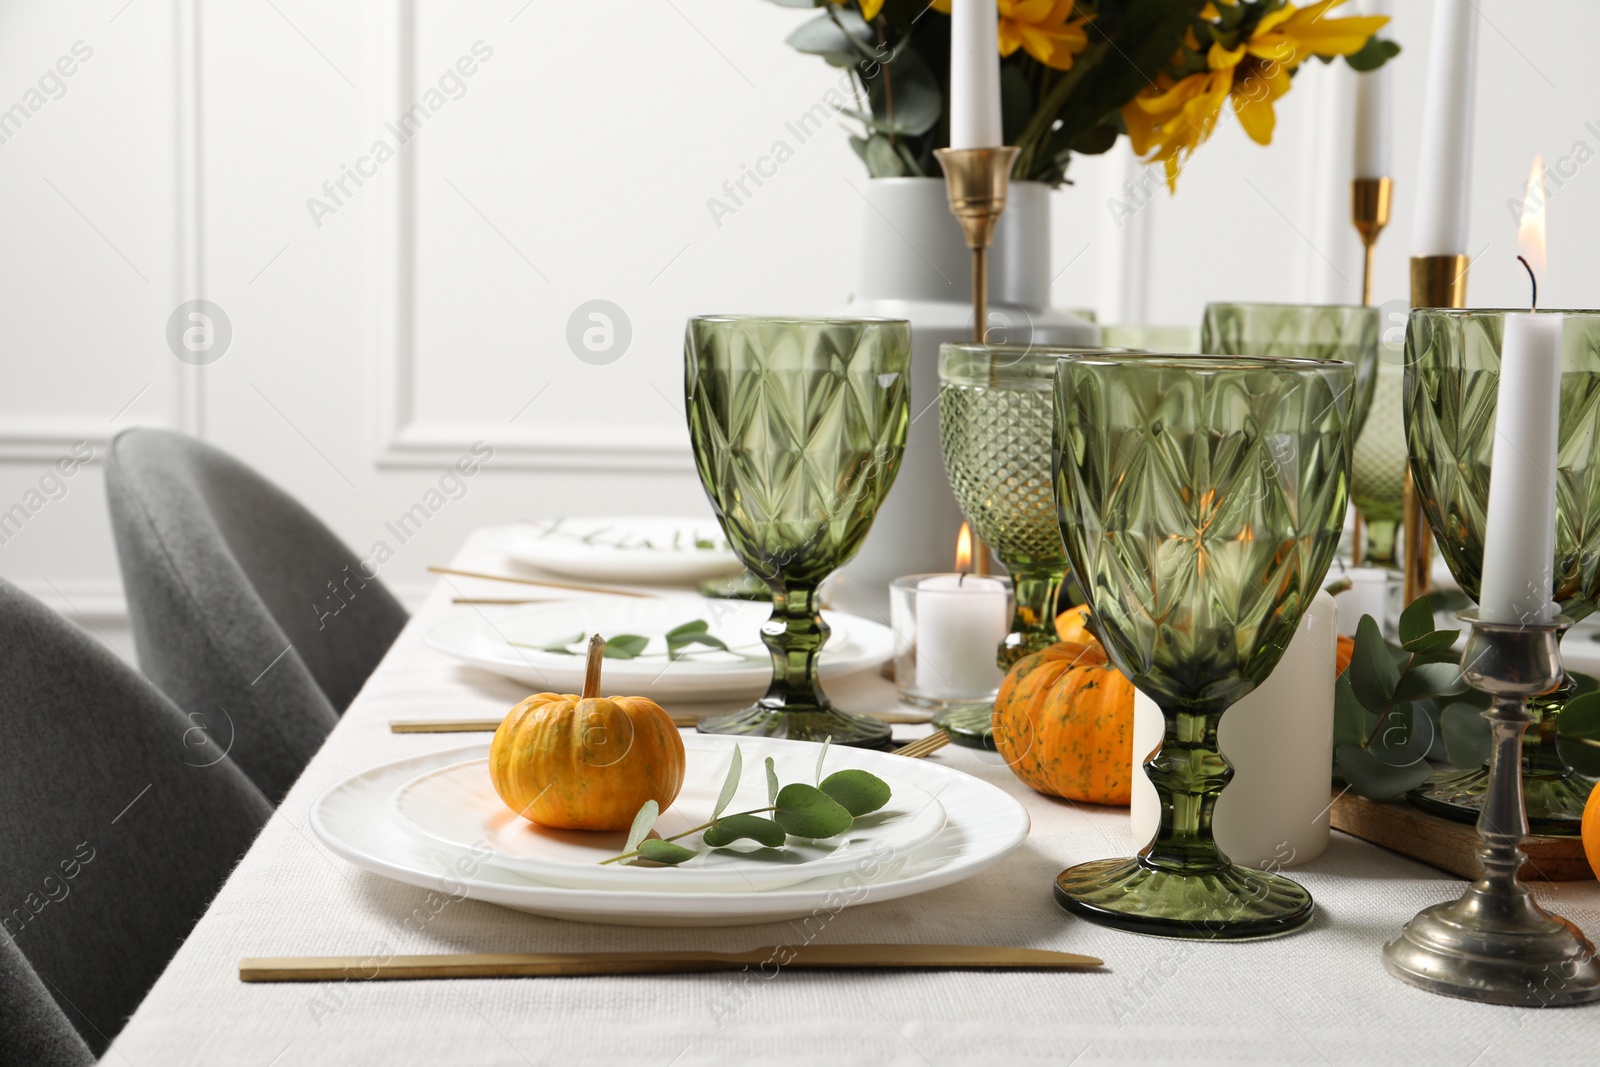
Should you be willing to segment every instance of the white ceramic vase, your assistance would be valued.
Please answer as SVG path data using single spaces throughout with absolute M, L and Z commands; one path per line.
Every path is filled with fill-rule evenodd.
M 972 339 L 971 258 L 949 206 L 942 178 L 881 178 L 865 182 L 859 283 L 845 314 L 907 319 L 913 327 L 912 423 L 900 472 L 860 552 L 829 585 L 828 598 L 837 608 L 887 620 L 890 580 L 909 573 L 951 571 L 962 514 L 946 478 L 940 444 L 938 356 L 941 343 Z M 1084 318 L 1050 309 L 1050 189 L 1041 182 L 1013 182 L 991 253 L 989 341 L 1092 346 L 1098 342 L 1099 328 Z

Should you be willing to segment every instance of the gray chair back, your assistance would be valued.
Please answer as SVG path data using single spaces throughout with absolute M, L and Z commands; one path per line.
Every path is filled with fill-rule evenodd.
M 236 459 L 195 439 L 162 430 L 134 429 L 119 434 L 108 449 L 105 484 L 139 663 L 146 676 L 215 736 L 231 735 L 231 756 L 275 803 L 281 799 L 405 624 L 406 612 L 367 566 L 297 501 Z
M 103 1051 L 148 991 L 273 809 L 257 788 L 183 712 L 105 647 L 17 588 L 0 580 L 0 717 L 6 739 L 0 749 L 0 926 L 92 1051 Z M 32 1061 L 0 1056 L 6 1064 Z
M 79 1067 L 95 1063 L 93 1055 L 23 955 L 10 938 L 0 938 L 0 1064 L 28 1064 L 32 1067 Z

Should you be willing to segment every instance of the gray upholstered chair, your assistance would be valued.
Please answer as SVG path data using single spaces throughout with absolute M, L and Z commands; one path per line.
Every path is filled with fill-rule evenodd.
M 77 1067 L 94 1064 L 94 1056 L 10 937 L 0 938 L 0 1062 L 8 1064 L 27 1064 L 33 1067 Z
M 232 730 L 231 756 L 275 804 L 281 799 L 405 624 L 406 612 L 370 570 L 303 506 L 244 464 L 203 442 L 167 431 L 134 428 L 114 438 L 105 464 L 111 517 L 140 667 L 178 705 L 217 735 Z
M 0 582 L 0 811 L 0 925 L 90 1050 L 102 1053 L 162 971 L 273 809 L 240 769 L 169 700 L 101 644 L 13 586 Z M 63 1045 L 58 1023 L 34 998 L 33 1008 L 7 1008 L 5 1032 L 0 1032 L 0 1063 L 38 1062 L 11 1050 Z M 13 960 L 0 958 L 6 1000 L 31 988 Z M 11 1025 L 31 1031 L 12 1035 Z

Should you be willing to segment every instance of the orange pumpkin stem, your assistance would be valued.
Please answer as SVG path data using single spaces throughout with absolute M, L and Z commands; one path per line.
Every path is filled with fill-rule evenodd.
M 591 637 L 588 646 L 585 679 L 581 696 L 584 700 L 599 697 L 600 691 L 602 660 L 607 641 L 597 633 Z

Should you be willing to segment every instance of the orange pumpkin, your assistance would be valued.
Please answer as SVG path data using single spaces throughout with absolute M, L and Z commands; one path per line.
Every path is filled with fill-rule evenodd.
M 1126 677 L 1109 664 L 1099 643 L 1087 634 L 1085 643 L 1061 643 L 1020 659 L 1009 671 L 996 698 L 992 722 L 996 747 L 1019 778 L 1038 792 L 1090 803 L 1125 806 L 1130 804 L 1134 689 Z
M 1086 604 L 1071 608 L 1057 616 L 1055 620 L 1055 628 L 1059 642 L 1069 644 L 1095 644 L 1096 639 L 1088 628 L 1087 623 L 1090 610 Z
M 1339 635 L 1336 640 L 1336 676 L 1342 675 L 1352 660 L 1355 647 L 1354 638 L 1343 635 Z
M 513 708 L 497 729 L 491 747 L 489 769 L 495 791 L 512 810 L 534 822 L 548 827 L 583 830 L 626 830 L 645 801 L 655 800 L 663 811 L 674 801 L 682 786 L 686 764 L 685 750 L 679 731 L 665 711 L 644 697 L 598 697 L 604 640 L 597 635 L 591 641 L 583 696 L 536 693 Z
M 1600 878 L 1600 784 L 1591 792 L 1584 808 L 1580 826 L 1581 838 L 1585 854 L 1592 871 Z

